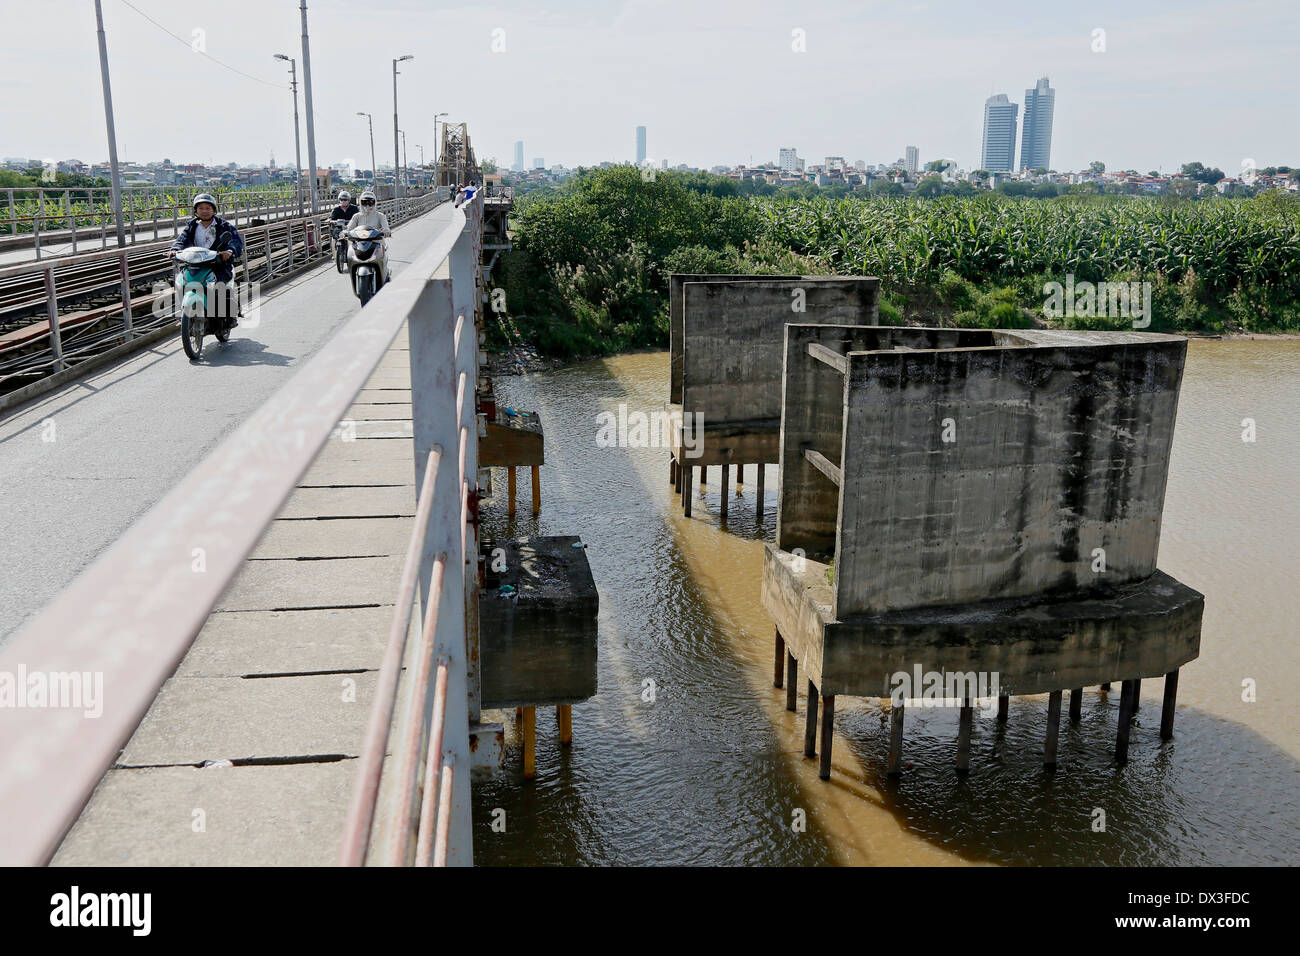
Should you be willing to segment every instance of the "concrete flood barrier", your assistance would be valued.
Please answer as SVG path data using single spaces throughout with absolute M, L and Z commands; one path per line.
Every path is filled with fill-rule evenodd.
M 791 320 L 865 326 L 878 325 L 879 279 L 864 277 L 674 275 L 670 276 L 670 384 L 668 405 L 670 464 L 668 477 L 681 497 L 684 514 L 691 515 L 693 467 L 700 467 L 700 487 L 705 486 L 709 465 L 721 465 L 722 494 L 721 515 L 726 516 L 731 465 L 739 485 L 745 464 L 757 465 L 758 513 L 762 512 L 764 465 L 778 462 L 784 325 Z
M 774 685 L 785 688 L 787 709 L 795 710 L 799 667 L 807 681 L 806 755 L 816 755 L 820 698 L 821 778 L 829 778 L 835 697 L 892 698 L 888 774 L 900 773 L 905 699 L 921 699 L 924 684 L 961 707 L 956 767 L 968 769 L 972 710 L 977 699 L 997 702 L 999 720 L 1005 720 L 1009 695 L 1050 694 L 1043 764 L 1055 766 L 1062 693 L 1071 690 L 1070 720 L 1078 721 L 1083 687 L 1123 681 L 1115 756 L 1124 763 L 1141 679 L 1164 676 L 1161 739 L 1172 737 L 1178 669 L 1198 656 L 1203 597 L 1156 568 L 1166 477 L 1187 341 L 1180 337 L 1148 333 L 928 329 L 797 324 L 785 328 L 776 544 L 766 546 L 761 599 L 776 625 Z

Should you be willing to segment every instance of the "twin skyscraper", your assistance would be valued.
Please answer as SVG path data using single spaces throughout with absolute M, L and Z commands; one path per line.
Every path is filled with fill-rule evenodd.
M 998 94 L 986 100 L 984 112 L 983 139 L 981 167 L 991 172 L 1008 172 L 1020 169 L 1050 168 L 1050 154 L 1055 92 L 1050 86 L 1048 77 L 1041 77 L 1034 87 L 1025 91 L 1025 108 L 1019 165 L 1015 164 L 1016 128 L 1019 105 L 1009 101 L 1007 94 Z

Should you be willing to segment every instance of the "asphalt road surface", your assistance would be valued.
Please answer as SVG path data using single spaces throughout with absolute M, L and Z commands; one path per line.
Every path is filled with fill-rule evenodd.
M 36 614 L 261 404 L 265 403 L 359 306 L 347 281 L 330 262 L 265 293 L 257 327 L 243 320 L 227 345 L 205 338 L 202 362 L 192 364 L 183 352 L 178 334 L 28 403 L 0 418 L 0 645 Z M 449 203 L 395 229 L 388 249 L 394 275 L 413 260 L 452 216 Z

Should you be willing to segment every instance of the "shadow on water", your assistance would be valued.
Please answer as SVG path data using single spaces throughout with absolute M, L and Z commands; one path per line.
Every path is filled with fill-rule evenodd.
M 1300 814 L 1300 763 L 1249 729 L 1184 705 L 1178 708 L 1174 741 L 1159 741 L 1160 700 L 1146 695 L 1131 730 L 1129 762 L 1120 768 L 1113 759 L 1119 700 L 1118 685 L 1110 694 L 1087 688 L 1080 723 L 1072 726 L 1063 712 L 1057 770 L 1045 771 L 1041 763 L 1047 708 L 1047 696 L 1013 699 L 1007 723 L 975 718 L 969 774 L 961 777 L 954 769 L 958 723 L 956 709 L 911 707 L 907 710 L 903 775 L 894 781 L 884 775 L 889 738 L 888 710 L 875 701 L 854 701 L 859 708 L 840 715 L 836 729 L 861 760 L 869 783 L 884 793 L 884 804 L 913 833 L 974 861 L 1045 865 L 1087 864 L 1112 866 L 1294 864 L 1300 860 L 1296 829 Z M 1100 819 L 1105 830 L 1093 830 Z
M 667 451 L 661 448 L 603 448 L 596 446 L 597 415 L 623 404 L 648 412 L 663 407 L 666 355 L 627 357 L 496 382 L 501 403 L 540 411 L 547 436 L 541 518 L 529 516 L 527 472 L 520 473 L 518 518 L 505 517 L 505 473 L 497 471 L 494 500 L 483 511 L 483 535 L 581 534 L 601 596 L 598 697 L 575 707 L 573 748 L 559 748 L 552 709 L 538 710 L 537 778 L 525 783 L 509 713 L 506 766 L 474 789 L 475 860 L 484 864 L 820 864 L 837 862 L 1146 865 L 1297 863 L 1300 768 L 1293 757 L 1245 725 L 1196 709 L 1197 697 L 1184 690 L 1172 743 L 1159 743 L 1159 681 L 1150 681 L 1132 732 L 1129 763 L 1121 769 L 1112 761 L 1119 694 L 1087 690 L 1080 724 L 1062 715 L 1059 769 L 1049 774 L 1040 766 L 1047 697 L 1013 699 L 1008 724 L 976 718 L 969 775 L 954 771 L 956 710 L 909 707 L 904 747 L 907 766 L 900 782 L 884 776 L 889 720 L 879 701 L 838 698 L 834 776 L 823 783 L 802 755 L 803 681 L 798 714 L 787 714 L 771 684 L 771 624 L 758 601 L 759 542 L 773 538 L 777 470 L 767 470 L 765 518 L 756 519 L 752 467 L 725 523 L 717 518 L 720 488 L 716 466 L 690 520 L 680 516 L 668 482 Z M 807 810 L 807 833 L 790 828 L 794 808 Z M 655 703 L 642 701 L 645 680 L 655 681 Z M 505 833 L 492 829 L 497 808 L 505 810 Z M 1098 808 L 1105 813 L 1105 832 L 1093 830 Z
M 643 482 L 626 450 L 595 446 L 596 415 L 611 402 L 635 401 L 618 378 L 598 364 L 497 383 L 501 400 L 541 412 L 547 438 L 541 518 L 528 514 L 526 479 L 520 482 L 519 516 L 512 521 L 504 516 L 504 473 L 495 475 L 495 499 L 483 515 L 484 537 L 538 533 L 582 535 L 600 594 L 598 697 L 574 707 L 573 748 L 559 748 L 551 708 L 538 710 L 537 780 L 521 780 L 519 751 L 510 737 L 504 771 L 474 788 L 475 860 L 485 864 L 816 864 L 832 862 L 832 851 L 815 834 L 792 832 L 790 808 L 802 805 L 799 785 L 781 766 L 792 743 L 776 733 L 727 642 L 725 623 L 715 615 L 677 551 L 674 534 L 657 506 L 646 500 Z M 492 810 L 505 809 L 506 833 L 492 832 Z M 643 701 L 646 680 L 654 680 L 654 703 Z M 666 482 L 667 452 L 650 450 L 662 464 Z

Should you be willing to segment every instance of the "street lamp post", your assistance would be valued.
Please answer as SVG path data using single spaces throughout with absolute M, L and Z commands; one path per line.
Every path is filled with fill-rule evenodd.
M 407 163 L 407 154 L 405 134 L 405 130 L 399 130 L 401 138 L 402 163 L 403 175 L 408 186 L 409 184 L 409 167 Z
M 111 186 L 111 198 L 119 247 L 125 247 L 126 243 L 120 186 L 120 176 L 116 144 L 115 126 L 108 69 L 106 41 L 100 0 L 95 0 L 95 9 L 97 24 L 97 33 L 106 121 L 110 164 Z
M 400 164 L 400 157 L 398 149 L 398 139 L 399 135 L 398 120 L 397 79 L 398 74 L 397 63 L 414 59 L 413 55 L 405 55 L 393 60 L 393 90 L 394 112 L 394 191 L 395 197 L 401 195 L 400 176 L 399 172 Z
M 314 131 L 314 119 L 311 80 L 309 42 L 307 20 L 307 7 L 306 0 L 300 2 L 302 29 L 302 52 L 304 63 L 304 88 L 306 112 L 306 126 L 310 183 L 310 202 L 311 212 L 314 217 L 318 209 L 316 181 L 316 157 Z
M 298 103 L 296 79 L 296 60 L 283 54 L 275 54 L 274 58 L 289 62 L 291 70 L 291 86 L 293 98 L 294 110 L 295 160 L 296 191 L 298 214 L 301 218 L 303 212 L 302 189 L 302 173 L 300 143 Z
M 368 119 L 370 140 L 370 148 L 372 160 L 372 175 L 371 182 L 372 186 L 377 185 L 377 169 L 375 155 L 373 129 L 373 121 L 370 113 L 357 111 L 356 115 L 360 116 L 364 116 Z

